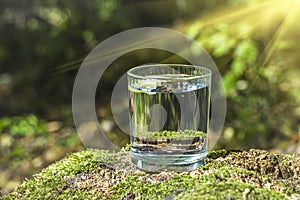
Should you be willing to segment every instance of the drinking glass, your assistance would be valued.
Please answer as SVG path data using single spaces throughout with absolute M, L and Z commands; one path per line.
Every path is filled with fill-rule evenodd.
M 208 138 L 207 136 L 209 120 L 211 81 L 212 73 L 210 69 L 198 66 L 179 64 L 148 64 L 132 68 L 127 73 L 129 100 L 130 132 L 131 158 L 132 162 L 139 168 L 143 170 L 152 172 L 159 171 L 166 169 L 180 172 L 193 170 L 202 165 L 207 153 Z

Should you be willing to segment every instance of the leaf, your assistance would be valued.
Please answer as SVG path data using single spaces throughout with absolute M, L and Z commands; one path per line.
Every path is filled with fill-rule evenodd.
M 235 50 L 234 55 L 233 54 L 234 59 L 237 59 L 244 63 L 251 64 L 255 62 L 257 57 L 257 49 L 254 43 L 250 40 L 245 40 L 241 42 L 240 42 Z
M 237 60 L 233 62 L 231 66 L 231 70 L 233 74 L 237 77 L 241 76 L 245 69 L 246 64 L 239 60 Z
M 12 122 L 10 118 L 6 117 L 1 119 L 0 120 L 0 133 L 6 128 L 9 126 L 10 126 L 11 122 Z
M 237 81 L 236 78 L 232 72 L 228 72 L 224 77 L 223 80 L 227 96 L 228 95 L 233 91 L 234 87 L 235 89 L 236 81 Z

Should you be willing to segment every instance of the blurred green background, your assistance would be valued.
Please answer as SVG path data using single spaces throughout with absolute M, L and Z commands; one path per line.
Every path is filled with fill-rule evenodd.
M 215 148 L 238 149 L 261 148 L 274 152 L 289 153 L 300 152 L 299 136 L 300 132 L 300 70 L 299 66 L 300 34 L 300 0 L 281 1 L 277 0 L 154 0 L 92 0 L 88 1 L 52 0 L 0 0 L 0 185 L 2 194 L 8 193 L 23 180 L 70 152 L 84 149 L 74 127 L 71 107 L 72 89 L 78 68 L 87 54 L 102 41 L 115 34 L 133 28 L 149 26 L 170 28 L 186 34 L 200 43 L 213 58 L 223 77 L 227 99 L 227 115 L 222 135 Z M 129 141 L 128 136 L 117 127 L 111 114 L 110 99 L 114 84 L 130 67 L 149 62 L 172 63 L 185 61 L 168 52 L 150 49 L 131 52 L 121 57 L 113 63 L 100 80 L 101 87 L 96 96 L 96 109 L 99 121 L 105 128 L 110 138 L 114 138 L 116 144 L 123 146 Z

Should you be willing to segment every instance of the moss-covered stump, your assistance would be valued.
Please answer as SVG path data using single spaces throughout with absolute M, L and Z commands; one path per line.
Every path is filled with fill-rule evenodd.
M 40 173 L 35 175 L 32 179 L 27 180 L 12 193 L 0 198 L 3 199 L 96 199 L 300 199 L 300 154 L 288 155 L 271 154 L 266 151 L 253 149 L 248 151 L 223 151 L 211 152 L 206 160 L 206 164 L 195 171 L 180 173 L 170 172 L 164 171 L 160 173 L 146 173 L 138 170 L 130 164 L 128 152 L 124 151 L 113 153 L 97 150 L 88 150 L 68 155 L 67 157 L 60 161 L 51 165 Z

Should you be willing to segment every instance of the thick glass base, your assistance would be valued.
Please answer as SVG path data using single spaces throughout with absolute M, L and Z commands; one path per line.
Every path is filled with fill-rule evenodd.
M 204 164 L 204 159 L 206 158 L 207 152 L 203 153 L 188 155 L 175 155 L 169 154 L 171 155 L 154 154 L 148 153 L 142 152 L 144 153 L 139 153 L 131 152 L 131 159 L 133 164 L 134 164 L 140 169 L 144 171 L 153 172 L 157 172 L 165 170 L 168 170 L 178 172 L 190 171 L 195 170 L 200 166 Z

